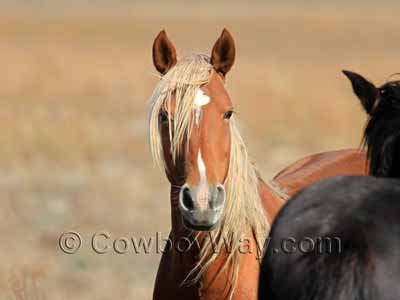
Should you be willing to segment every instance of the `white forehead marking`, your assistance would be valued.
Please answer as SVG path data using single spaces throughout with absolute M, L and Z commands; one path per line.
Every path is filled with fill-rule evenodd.
M 210 101 L 210 97 L 205 94 L 204 93 L 201 89 L 198 89 L 198 90 L 195 97 L 194 104 L 195 104 L 196 116 L 195 121 L 196 119 L 196 125 L 199 126 L 201 113 L 201 107 L 209 103 Z
M 195 97 L 195 106 L 200 107 L 209 103 L 210 101 L 210 97 L 205 94 L 204 93 L 201 89 L 198 89 L 197 93 Z

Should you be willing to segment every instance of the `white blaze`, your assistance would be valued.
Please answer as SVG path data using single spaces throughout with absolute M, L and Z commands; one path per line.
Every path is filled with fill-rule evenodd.
M 208 205 L 208 185 L 206 175 L 206 167 L 201 154 L 201 150 L 199 149 L 197 162 L 200 175 L 200 181 L 198 185 L 197 190 L 196 200 L 201 210 L 202 209 L 206 209 Z M 210 102 L 210 97 L 205 94 L 201 89 L 198 89 L 195 98 L 194 102 L 195 110 L 195 122 L 198 127 L 200 126 L 200 122 L 202 107 Z
M 205 94 L 204 93 L 201 89 L 198 89 L 197 93 L 195 97 L 194 103 L 195 107 L 195 117 L 196 125 L 199 126 L 201 114 L 201 107 L 209 103 L 210 101 L 210 97 Z
M 201 150 L 199 149 L 197 164 L 198 162 L 198 168 L 200 175 L 200 184 L 205 183 L 206 183 L 206 167 L 205 165 L 201 154 Z
M 208 185 L 206 175 L 206 167 L 203 160 L 201 153 L 201 150 L 199 149 L 197 164 L 198 162 L 198 168 L 200 175 L 200 181 L 198 185 L 197 190 L 196 200 L 199 206 L 202 210 L 206 209 L 208 205 Z

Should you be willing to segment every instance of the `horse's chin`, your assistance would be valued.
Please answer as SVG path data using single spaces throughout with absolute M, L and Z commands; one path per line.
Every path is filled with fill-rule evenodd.
M 194 224 L 190 221 L 183 217 L 183 222 L 184 226 L 190 230 L 197 231 L 210 231 L 216 228 L 219 223 L 219 221 L 218 219 L 215 223 L 205 224 Z

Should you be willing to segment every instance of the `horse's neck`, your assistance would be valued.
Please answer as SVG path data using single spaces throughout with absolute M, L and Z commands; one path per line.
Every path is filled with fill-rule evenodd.
M 190 231 L 185 228 L 179 208 L 179 195 L 180 187 L 172 185 L 170 190 L 171 218 L 172 227 L 169 236 L 170 248 L 166 251 L 163 252 L 157 274 L 154 289 L 153 300 L 180 299 L 198 299 L 198 286 L 181 286 L 186 277 L 195 265 L 198 251 L 195 247 L 191 247 L 188 251 L 178 251 L 177 248 L 182 240 L 190 238 Z
M 216 259 L 210 264 L 203 275 L 201 280 L 194 285 L 188 286 L 180 286 L 191 270 L 193 269 L 198 261 L 199 253 L 199 248 L 191 246 L 190 251 L 180 252 L 173 250 L 168 253 L 164 253 L 162 257 L 157 276 L 154 294 L 154 299 L 169 299 L 173 298 L 180 299 L 225 299 L 228 297 L 230 288 L 229 271 L 227 270 L 219 274 L 219 270 L 223 267 L 227 257 L 227 253 L 220 253 Z M 248 299 L 252 300 L 257 298 L 257 283 L 259 264 L 257 253 L 257 245 L 255 239 L 251 239 L 251 245 L 252 251 L 242 256 L 239 274 L 240 279 L 237 285 L 232 299 Z M 179 201 L 179 187 L 171 186 L 171 216 L 172 228 L 170 238 L 174 244 L 185 238 L 192 239 L 190 231 L 185 228 L 178 205 Z M 270 218 L 274 216 L 281 204 L 280 200 L 264 182 L 260 179 L 260 194 L 265 208 Z
M 171 185 L 170 195 L 171 209 L 171 221 L 172 227 L 171 232 L 172 238 L 178 238 L 189 237 L 190 233 L 190 231 L 184 226 L 182 216 L 179 207 L 179 200 L 180 186 L 175 185 Z

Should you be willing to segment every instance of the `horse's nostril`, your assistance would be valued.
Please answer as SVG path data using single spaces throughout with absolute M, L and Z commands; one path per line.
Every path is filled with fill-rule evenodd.
M 214 208 L 218 208 L 217 209 L 222 207 L 224 203 L 225 199 L 225 191 L 223 186 L 221 185 L 217 185 L 216 190 L 217 188 L 217 194 L 215 200 Z
M 188 187 L 184 187 L 182 193 L 182 202 L 185 208 L 189 210 L 193 210 L 194 208 L 194 203 L 191 195 L 190 190 Z

